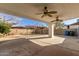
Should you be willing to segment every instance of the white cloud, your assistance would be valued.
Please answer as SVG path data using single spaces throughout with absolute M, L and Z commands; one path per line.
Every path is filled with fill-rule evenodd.
M 19 17 L 18 17 L 11 15 L 3 13 L 0 13 L 0 17 L 3 19 L 0 19 L 0 20 L 4 20 L 10 23 L 15 23 L 19 24 L 22 19 Z

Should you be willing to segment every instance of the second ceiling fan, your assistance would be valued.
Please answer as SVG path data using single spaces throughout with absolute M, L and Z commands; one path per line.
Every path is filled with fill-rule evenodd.
M 59 19 L 59 16 L 56 16 L 56 20 L 50 21 L 53 22 L 58 22 L 58 21 L 62 22 L 64 20 Z

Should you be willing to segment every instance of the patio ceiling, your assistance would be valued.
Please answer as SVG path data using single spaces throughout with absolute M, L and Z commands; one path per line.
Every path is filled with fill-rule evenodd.
M 0 4 L 0 12 L 2 13 L 6 13 L 21 17 L 26 17 L 31 19 L 43 21 L 48 23 L 49 22 L 53 20 L 55 20 L 56 15 L 59 15 L 60 17 L 60 19 L 65 20 L 69 19 L 67 20 L 74 18 L 78 18 L 79 16 L 79 4 L 73 3 L 75 4 L 71 3 L 70 4 L 66 3 L 54 3 L 48 4 L 38 3 L 40 4 L 36 3 L 37 4 L 33 3 L 24 3 L 24 4 L 22 3 L 18 3 L 14 4 L 15 3 L 10 3 L 8 4 Z M 35 14 L 43 11 L 41 10 L 45 7 L 43 6 L 47 6 L 48 8 L 48 10 L 53 11 L 57 11 L 58 13 L 54 15 L 52 16 L 54 17 L 47 17 L 41 18 L 41 15 L 37 15 Z

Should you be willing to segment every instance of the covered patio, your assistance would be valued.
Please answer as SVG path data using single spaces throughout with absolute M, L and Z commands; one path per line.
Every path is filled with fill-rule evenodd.
M 68 20 L 74 18 L 78 18 L 79 16 L 79 4 L 75 4 L 71 3 L 72 4 L 64 3 L 66 4 L 62 3 L 49 3 L 51 4 L 47 3 L 46 4 L 44 3 L 40 3 L 36 4 L 30 3 L 29 4 L 23 3 L 25 4 L 21 3 L 16 4 L 18 3 L 13 4 L 11 3 L 9 4 L 0 4 L 0 11 L 1 13 L 5 13 L 13 15 L 20 17 L 28 18 L 31 19 L 36 20 L 47 23 L 48 25 L 49 31 L 48 35 L 27 35 L 29 36 L 23 35 L 19 35 L 9 36 L 1 38 L 0 39 L 0 55 L 4 55 L 7 56 L 5 55 L 11 56 L 9 55 L 13 56 L 11 55 L 21 56 L 19 55 L 24 56 L 28 56 L 26 55 L 30 56 L 28 55 L 32 56 L 39 55 L 37 56 L 42 55 L 40 56 L 47 55 L 51 56 L 53 55 L 58 56 L 62 55 L 67 56 L 72 55 L 70 56 L 75 55 L 79 55 L 79 41 L 77 37 L 70 37 L 62 35 L 55 36 L 54 34 L 55 24 L 52 22 L 50 21 L 56 20 L 56 17 L 59 16 L 59 19 L 65 21 L 63 20 Z M 43 18 L 42 19 L 40 15 L 36 15 L 36 13 L 42 12 L 42 9 L 45 7 L 43 6 L 47 6 L 48 8 L 48 10 L 53 11 L 51 10 L 56 11 L 57 11 L 57 14 L 53 14 L 52 17 L 49 17 L 47 16 Z

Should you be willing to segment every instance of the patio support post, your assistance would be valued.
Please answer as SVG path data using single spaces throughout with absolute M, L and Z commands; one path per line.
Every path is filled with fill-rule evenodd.
M 54 30 L 55 24 L 52 24 L 51 21 L 48 25 L 49 31 L 49 37 L 53 38 L 54 36 Z

